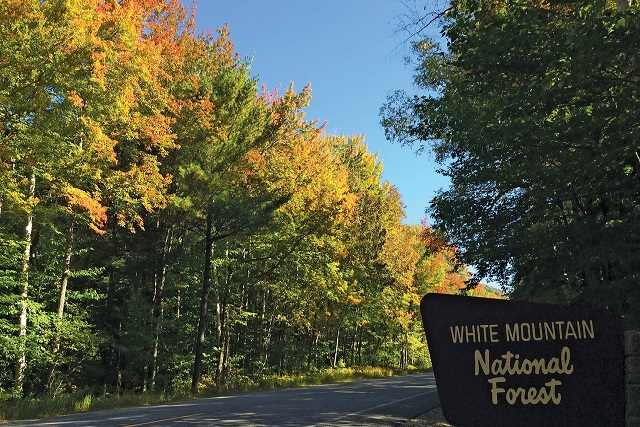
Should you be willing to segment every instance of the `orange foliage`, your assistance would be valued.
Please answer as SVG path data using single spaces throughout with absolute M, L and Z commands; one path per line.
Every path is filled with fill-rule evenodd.
M 89 225 L 92 230 L 99 234 L 103 234 L 106 232 L 103 229 L 107 221 L 107 207 L 102 205 L 98 197 L 78 188 L 75 188 L 67 185 L 62 190 L 63 195 L 65 196 L 68 202 L 69 211 L 73 211 L 78 208 L 87 215 L 90 222 Z
M 421 263 L 420 276 L 423 283 L 423 293 L 432 292 L 448 294 L 459 294 L 465 291 L 471 276 L 466 267 L 460 258 L 460 253 L 458 248 L 448 243 L 443 235 L 433 231 L 427 224 L 423 224 L 420 240 L 424 251 L 424 257 Z

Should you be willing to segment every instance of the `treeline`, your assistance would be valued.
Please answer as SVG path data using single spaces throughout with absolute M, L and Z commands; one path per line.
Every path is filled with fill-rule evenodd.
M 426 226 L 403 225 L 403 204 L 396 189 L 381 179 L 382 167 L 360 136 L 327 136 L 318 122 L 305 120 L 304 109 L 312 97 L 309 86 L 297 93 L 292 85 L 282 94 L 258 88 L 247 64 L 235 52 L 226 27 L 214 35 L 196 35 L 192 16 L 177 1 L 151 0 L 108 1 L 104 0 L 64 1 L 2 0 L 0 4 L 0 386 L 2 396 L 54 395 L 84 388 L 97 393 L 164 391 L 229 382 L 242 377 L 346 365 L 425 366 L 429 363 L 418 314 L 419 297 L 430 289 L 451 293 L 465 287 L 466 271 L 456 252 Z

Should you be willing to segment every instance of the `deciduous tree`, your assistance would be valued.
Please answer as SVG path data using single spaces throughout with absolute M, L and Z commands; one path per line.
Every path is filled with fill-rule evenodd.
M 418 60 L 416 85 L 431 92 L 410 97 L 397 93 L 381 111 L 390 138 L 418 148 L 431 147 L 453 185 L 433 198 L 431 212 L 438 226 L 444 228 L 462 251 L 465 260 L 478 268 L 479 275 L 497 278 L 516 298 L 589 304 L 611 308 L 623 315 L 629 324 L 638 324 L 637 260 L 638 212 L 637 208 L 639 159 L 638 154 L 638 60 L 637 49 L 629 48 L 639 41 L 637 6 L 617 8 L 612 2 L 453 1 L 442 22 L 447 49 L 428 39 L 413 44 Z

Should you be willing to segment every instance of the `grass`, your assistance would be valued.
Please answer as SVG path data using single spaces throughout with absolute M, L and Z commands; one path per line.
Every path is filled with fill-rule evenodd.
M 87 391 L 79 391 L 75 393 L 54 397 L 45 396 L 37 398 L 9 399 L 0 400 L 0 421 L 43 418 L 59 415 L 129 407 L 146 406 L 167 402 L 184 400 L 190 398 L 225 396 L 250 392 L 363 380 L 363 379 L 380 378 L 422 372 L 427 370 L 366 367 L 358 368 L 344 368 L 328 369 L 310 373 L 291 375 L 272 375 L 255 378 L 240 376 L 232 378 L 227 384 L 220 386 L 204 381 L 202 386 L 197 395 L 191 395 L 187 389 L 177 391 L 171 394 L 161 393 L 147 393 L 143 394 L 127 393 L 116 395 L 96 396 Z

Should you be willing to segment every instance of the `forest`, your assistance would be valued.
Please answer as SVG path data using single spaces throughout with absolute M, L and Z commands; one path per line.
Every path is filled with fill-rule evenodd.
M 58 396 L 79 391 L 98 396 L 200 389 L 263 376 L 354 366 L 429 367 L 430 361 L 418 312 L 420 297 L 429 291 L 453 293 L 465 290 L 470 276 L 457 248 L 427 224 L 405 224 L 401 196 L 393 185 L 382 180 L 382 166 L 361 135 L 327 135 L 321 122 L 305 120 L 304 108 L 311 102 L 311 87 L 269 90 L 259 86 L 246 61 L 236 52 L 227 27 L 208 34 L 196 34 L 193 12 L 176 0 L 50 0 L 1 0 L 0 5 L 0 398 Z M 479 285 L 469 293 L 483 297 L 496 292 Z
M 501 284 L 513 299 L 606 308 L 620 315 L 625 329 L 640 329 L 640 37 L 640 3 L 635 0 L 455 0 L 435 9 L 418 10 L 406 20 L 413 50 L 415 93 L 395 91 L 380 111 L 388 139 L 434 155 L 453 184 L 432 198 L 429 210 L 434 227 L 461 250 L 461 259 L 477 268 L 476 274 Z

